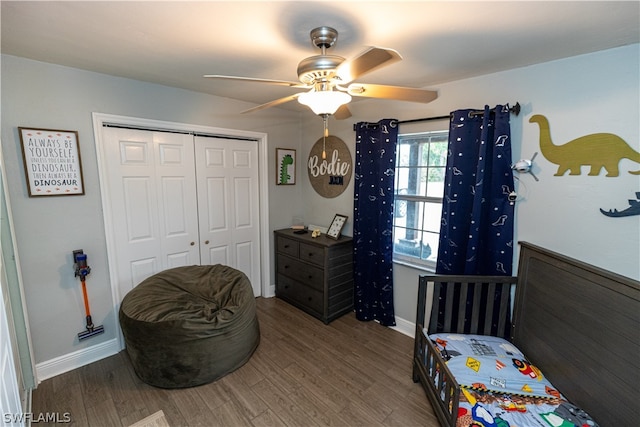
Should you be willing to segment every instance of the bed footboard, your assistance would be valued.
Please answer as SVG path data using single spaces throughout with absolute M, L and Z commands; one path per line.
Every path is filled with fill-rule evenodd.
M 517 282 L 517 278 L 510 276 L 470 276 L 424 275 L 419 280 L 413 367 L 413 381 L 421 383 L 429 399 L 441 425 L 452 427 L 456 426 L 456 421 L 460 396 L 460 387 L 450 372 L 443 358 L 428 338 L 427 334 L 446 332 L 489 335 L 510 339 L 511 335 L 511 286 Z M 425 327 L 427 300 L 427 287 L 430 282 L 434 284 L 431 312 L 427 331 Z

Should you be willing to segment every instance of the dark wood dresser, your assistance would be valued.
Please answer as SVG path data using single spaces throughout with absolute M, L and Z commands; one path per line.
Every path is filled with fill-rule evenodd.
M 323 234 L 316 238 L 311 238 L 311 232 L 296 235 L 292 229 L 275 230 L 276 270 L 276 296 L 297 307 L 327 324 L 342 315 L 353 310 L 353 249 L 351 237 L 342 236 L 337 240 L 330 239 Z

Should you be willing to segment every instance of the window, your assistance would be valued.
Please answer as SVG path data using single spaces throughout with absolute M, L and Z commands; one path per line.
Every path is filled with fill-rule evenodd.
M 425 133 L 398 135 L 395 190 L 394 227 L 394 260 L 431 267 L 435 267 L 438 248 L 446 163 L 448 144 L 448 130 Z

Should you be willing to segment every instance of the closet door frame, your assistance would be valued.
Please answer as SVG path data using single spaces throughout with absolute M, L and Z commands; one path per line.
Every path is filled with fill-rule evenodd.
M 175 131 L 216 136 L 224 138 L 233 138 L 253 140 L 258 143 L 259 191 L 260 245 L 260 284 L 261 296 L 270 297 L 271 290 L 270 281 L 271 272 L 269 220 L 268 203 L 268 156 L 267 133 L 204 126 L 183 123 L 162 121 L 94 112 L 92 115 L 102 203 L 104 207 L 109 205 L 110 196 L 107 176 L 108 172 L 105 163 L 106 156 L 102 130 L 105 124 L 116 125 L 147 130 Z M 123 296 L 114 280 L 118 275 L 115 270 L 116 246 L 111 236 L 114 222 L 109 209 L 103 209 L 103 216 L 106 235 L 108 264 L 113 302 L 117 310 Z M 118 334 L 121 348 L 124 345 L 121 334 Z

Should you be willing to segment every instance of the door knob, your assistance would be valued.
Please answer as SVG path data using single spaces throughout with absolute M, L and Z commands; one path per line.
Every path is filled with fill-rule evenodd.
M 190 245 L 193 246 L 195 245 L 195 242 L 191 241 L 193 242 L 190 242 Z
M 209 240 L 205 240 L 204 244 L 205 242 L 205 244 L 209 244 Z

